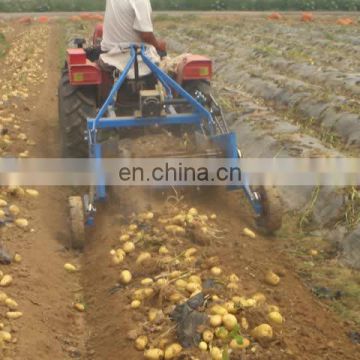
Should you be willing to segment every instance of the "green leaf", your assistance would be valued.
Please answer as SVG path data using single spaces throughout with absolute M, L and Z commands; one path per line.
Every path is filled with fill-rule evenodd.
M 229 356 L 228 349 L 227 347 L 225 348 L 224 349 L 222 353 L 222 360 L 229 360 Z
M 242 345 L 243 343 L 243 337 L 239 335 L 235 336 L 234 338 L 236 341 L 238 345 Z

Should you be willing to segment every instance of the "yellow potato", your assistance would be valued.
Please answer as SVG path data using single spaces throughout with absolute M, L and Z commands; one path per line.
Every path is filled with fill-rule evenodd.
M 25 192 L 28 196 L 35 198 L 37 198 L 39 196 L 39 192 L 37 190 L 31 189 L 26 189 Z
M 237 282 L 240 280 L 238 276 L 235 274 L 231 274 L 229 277 L 229 281 L 232 282 L 236 283 Z
M 129 284 L 131 282 L 132 278 L 132 274 L 127 270 L 123 270 L 120 274 L 120 282 L 125 285 Z
M 11 284 L 13 280 L 12 276 L 10 275 L 4 275 L 1 280 L 0 282 L 0 286 L 2 287 L 6 287 L 10 285 L 11 285 Z
M 152 297 L 154 293 L 154 289 L 148 287 L 143 289 L 144 298 L 148 298 Z
M 238 344 L 238 343 L 235 338 L 231 340 L 229 345 L 231 349 L 236 350 L 244 349 L 250 346 L 250 341 L 246 338 L 241 339 L 243 340 L 242 344 Z
M 146 279 L 141 280 L 141 285 L 148 286 L 152 285 L 154 283 L 153 279 L 149 278 L 144 278 Z
M 21 255 L 16 253 L 14 256 L 14 262 L 19 263 L 23 262 L 22 261 L 22 257 Z
M 131 303 L 131 308 L 134 309 L 138 309 L 141 305 L 141 301 L 139 300 L 133 300 Z
M 275 305 L 268 305 L 267 308 L 267 310 L 269 313 L 274 312 L 280 312 L 279 307 Z
M 85 305 L 80 303 L 75 303 L 74 306 L 75 309 L 80 312 L 84 312 L 85 310 Z
M 215 336 L 220 339 L 224 340 L 228 337 L 229 333 L 227 329 L 223 327 L 219 327 L 215 329 Z
M 222 323 L 222 316 L 220 315 L 213 315 L 211 316 L 210 317 L 210 325 L 214 327 L 217 327 L 221 325 Z
M 225 328 L 230 331 L 238 324 L 237 319 L 234 315 L 230 314 L 227 314 L 223 316 L 222 321 Z
M 18 307 L 18 305 L 16 301 L 10 298 L 7 298 L 5 301 L 5 305 L 11 310 L 16 310 Z
M 201 285 L 200 285 L 197 283 L 189 282 L 188 284 L 187 282 L 186 289 L 189 293 L 193 293 L 200 290 L 201 292 Z
M 127 242 L 131 239 L 130 238 L 129 234 L 124 234 L 119 237 L 120 242 Z
M 207 351 L 208 347 L 207 343 L 205 341 L 201 341 L 199 344 L 199 346 L 198 346 L 201 351 Z
M 192 275 L 188 278 L 188 282 L 200 284 L 201 286 L 202 282 L 201 277 L 196 275 Z
M 188 283 L 184 280 L 182 279 L 178 279 L 175 283 L 176 288 L 180 290 L 186 289 Z
M 159 254 L 162 255 L 166 255 L 170 252 L 169 251 L 166 246 L 161 246 L 159 249 Z
M 6 200 L 2 199 L 0 199 L 0 207 L 6 207 L 8 204 Z
M 238 284 L 234 282 L 230 282 L 227 286 L 227 289 L 232 290 L 237 290 L 239 289 L 239 285 Z
M 251 230 L 247 228 L 244 228 L 243 231 L 244 235 L 245 235 L 249 237 L 254 239 L 255 237 L 256 239 L 256 234 Z
M 252 300 L 253 299 L 255 300 L 257 304 L 264 304 L 266 301 L 266 296 L 264 294 L 260 293 L 256 293 L 252 296 Z
M 248 330 L 249 326 L 249 324 L 246 318 L 244 317 L 242 317 L 241 320 L 241 326 L 244 330 Z
M 11 320 L 19 319 L 19 318 L 23 316 L 23 313 L 21 312 L 7 312 L 6 315 L 7 318 Z
M 280 277 L 276 274 L 270 270 L 266 272 L 265 277 L 265 282 L 270 285 L 275 286 L 277 286 L 280 282 Z
M 173 343 L 165 349 L 164 357 L 166 360 L 175 358 L 180 355 L 181 351 L 182 351 L 182 347 L 181 345 L 177 343 Z
M 9 213 L 14 216 L 15 216 L 19 215 L 20 211 L 19 207 L 15 205 L 11 205 L 9 208 Z
M 220 315 L 222 316 L 227 314 L 228 313 L 226 309 L 223 307 L 217 304 L 213 305 L 210 309 L 210 313 L 214 315 Z
M 0 304 L 2 303 L 6 303 L 5 302 L 8 297 L 7 294 L 1 291 L 0 292 Z
M 139 227 L 135 224 L 131 224 L 130 226 L 129 224 L 129 230 L 132 231 L 136 231 L 138 228 Z
M 204 341 L 208 343 L 212 341 L 214 337 L 214 333 L 213 332 L 209 330 L 205 330 L 202 334 L 202 337 Z
M 156 283 L 157 286 L 164 286 L 168 284 L 168 280 L 164 278 L 161 278 L 157 280 Z
M 135 249 L 135 244 L 132 242 L 125 242 L 123 246 L 123 250 L 124 250 L 126 254 L 128 254 L 134 251 Z
M 2 340 L 6 342 L 11 342 L 12 338 L 12 336 L 10 332 L 4 331 L 0 331 L 0 342 L 1 344 L 1 340 Z
M 163 358 L 164 354 L 163 350 L 155 348 L 153 348 L 145 351 L 144 354 L 145 359 L 152 360 L 159 360 Z
M 140 351 L 141 351 L 145 350 L 146 346 L 147 346 L 149 341 L 147 336 L 139 336 L 135 341 L 135 348 Z
M 185 235 L 186 232 L 184 228 L 180 226 L 174 225 L 169 225 L 165 227 L 165 231 L 168 233 L 175 235 Z
M 73 264 L 67 263 L 65 264 L 64 265 L 64 269 L 69 272 L 72 273 L 77 271 L 77 269 Z
M 148 252 L 142 252 L 137 258 L 136 262 L 137 264 L 141 264 L 145 261 L 150 259 L 151 258 L 151 254 Z
M 251 334 L 255 339 L 260 340 L 270 340 L 273 336 L 273 332 L 272 327 L 268 324 L 262 324 L 258 326 L 251 331 Z
M 212 267 L 211 270 L 211 274 L 215 276 L 217 276 L 221 275 L 222 271 L 221 268 L 217 267 Z
M 14 223 L 16 223 L 14 224 L 20 228 L 25 229 L 29 226 L 29 224 L 28 220 L 21 218 L 17 219 L 16 219 Z
M 120 256 L 116 254 L 112 256 L 112 263 L 115 265 L 120 265 L 122 262 L 123 264 L 124 258 L 121 254 Z
M 223 352 L 220 348 L 216 347 L 212 347 L 210 351 L 211 359 L 214 360 L 222 360 L 223 358 Z
M 233 301 L 229 301 L 225 303 L 224 304 L 223 306 L 229 313 L 234 314 L 236 313 L 238 309 Z
M 268 315 L 269 320 L 274 324 L 282 325 L 281 324 L 283 323 L 283 319 L 282 315 L 278 312 L 270 312 Z
M 195 208 L 191 208 L 190 210 L 189 208 L 188 215 L 194 216 L 197 216 L 198 214 L 198 210 Z
M 187 249 L 184 253 L 185 258 L 186 257 L 190 257 L 194 255 L 197 251 L 197 249 L 195 248 L 191 248 Z

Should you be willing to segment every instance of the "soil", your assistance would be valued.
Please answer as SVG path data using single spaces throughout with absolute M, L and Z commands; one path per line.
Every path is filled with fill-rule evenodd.
M 132 341 L 127 340 L 127 332 L 137 326 L 138 318 L 129 308 L 129 292 L 125 289 L 112 290 L 117 284 L 120 268 L 111 265 L 109 251 L 117 245 L 121 222 L 133 213 L 150 209 L 158 214 L 162 212 L 169 193 L 163 194 L 143 189 L 117 189 L 112 201 L 100 207 L 95 227 L 87 234 L 88 242 L 83 254 L 69 250 L 69 232 L 67 214 L 67 197 L 83 190 L 55 187 L 40 187 L 40 197 L 35 199 L 11 197 L 4 192 L 3 196 L 20 207 L 32 230 L 25 231 L 9 226 L 1 230 L 1 244 L 12 254 L 16 252 L 22 255 L 23 260 L 20 264 L 0 265 L 0 270 L 13 276 L 15 282 L 3 291 L 16 300 L 24 315 L 18 320 L 6 321 L 4 305 L 0 305 L 0 320 L 11 332 L 14 340 L 3 349 L 3 359 L 23 360 L 42 359 L 62 360 L 71 358 L 100 360 L 131 359 L 144 359 L 142 352 L 136 351 Z M 237 273 L 244 294 L 264 293 L 270 303 L 278 304 L 286 321 L 283 326 L 275 329 L 274 341 L 267 347 L 257 344 L 240 359 L 358 359 L 359 346 L 352 343 L 346 335 L 353 327 L 346 323 L 313 295 L 296 273 L 294 260 L 284 250 L 287 239 L 267 238 L 258 234 L 254 240 L 243 236 L 243 227 L 253 227 L 252 215 L 242 194 L 227 194 L 217 188 L 210 193 L 185 192 L 183 202 L 205 214 L 217 213 L 216 226 L 221 229 L 223 236 L 206 245 L 193 244 L 191 240 L 186 238 L 180 247 L 184 249 L 195 246 L 207 257 L 219 256 L 224 273 Z M 62 23 L 53 23 L 45 25 L 31 25 L 35 32 L 45 27 L 50 32 L 45 37 L 42 70 L 48 74 L 41 84 L 30 85 L 29 98 L 24 105 L 11 109 L 21 123 L 21 131 L 36 143 L 30 149 L 30 157 L 55 157 L 60 155 L 57 110 L 57 86 L 60 70 L 58 49 L 63 47 L 64 29 Z M 264 274 L 269 268 L 282 276 L 279 287 L 270 287 L 264 283 Z M 28 28 L 13 22 L 9 25 L 14 29 L 10 46 L 16 46 L 17 39 L 25 34 Z M 64 263 L 72 263 L 80 269 L 71 275 L 64 270 Z M 258 325 L 262 318 L 255 312 L 249 319 L 251 328 Z M 86 304 L 86 311 L 82 313 L 75 310 L 72 305 L 79 302 Z M 8 153 L 25 150 L 16 141 Z M 127 266 L 131 267 L 135 257 L 129 257 Z M 9 76 L 4 70 L 1 75 L 5 81 Z

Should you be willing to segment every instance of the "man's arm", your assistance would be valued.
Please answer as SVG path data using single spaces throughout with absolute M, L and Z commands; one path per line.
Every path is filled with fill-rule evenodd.
M 139 32 L 141 39 L 143 42 L 154 46 L 157 50 L 161 52 L 165 52 L 166 50 L 166 45 L 165 41 L 161 40 L 158 40 L 155 36 L 153 32 Z

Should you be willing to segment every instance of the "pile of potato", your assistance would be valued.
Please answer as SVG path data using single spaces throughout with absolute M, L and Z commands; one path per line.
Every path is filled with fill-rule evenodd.
M 186 209 L 168 211 L 161 215 L 149 212 L 133 215 L 128 223 L 122 225 L 116 247 L 110 250 L 110 258 L 113 265 L 119 268 L 117 281 L 125 290 L 128 295 L 129 305 L 136 323 L 134 330 L 129 332 L 128 337 L 138 351 L 143 352 L 145 360 L 172 359 L 182 355 L 187 355 L 192 359 L 208 358 L 221 360 L 243 352 L 256 352 L 263 344 L 271 342 L 276 331 L 280 331 L 284 320 L 277 305 L 268 304 L 265 294 L 260 293 L 244 294 L 239 277 L 234 273 L 226 273 L 221 265 L 221 259 L 215 256 L 208 257 L 203 255 L 206 248 L 192 244 L 189 239 L 194 239 L 193 233 L 199 231 L 209 238 L 208 245 L 219 233 L 216 223 L 216 215 L 200 214 L 196 208 Z M 185 302 L 199 293 L 206 295 L 206 301 L 201 311 L 206 314 L 208 321 L 198 329 L 202 340 L 189 349 L 182 346 L 176 334 L 176 324 L 170 320 L 169 316 L 177 305 Z M 207 280 L 220 285 L 213 288 L 203 287 Z M 277 274 L 266 274 L 269 279 Z
M 32 109 L 32 105 L 26 103 L 30 99 L 30 94 L 34 94 L 34 86 L 42 84 L 48 75 L 44 69 L 44 44 L 47 43 L 49 36 L 49 27 L 45 25 L 31 27 L 17 37 L 6 56 L 2 68 L 6 70 L 5 77 L 0 87 L 0 155 L 14 155 L 20 157 L 29 157 L 29 147 L 35 145 L 34 141 L 28 138 L 27 134 L 23 133 L 24 123 L 29 119 L 19 118 L 16 115 L 16 111 L 21 105 L 21 109 L 25 108 Z

